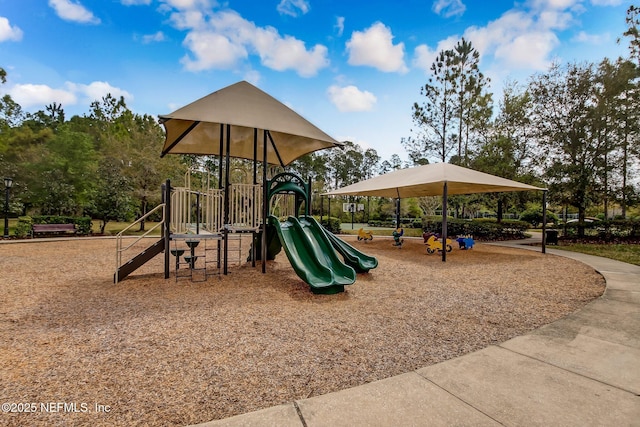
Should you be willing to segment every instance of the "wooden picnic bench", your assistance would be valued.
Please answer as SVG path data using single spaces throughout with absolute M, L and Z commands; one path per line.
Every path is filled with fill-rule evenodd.
M 66 233 L 71 232 L 75 234 L 77 231 L 75 224 L 32 224 L 32 228 L 31 233 L 33 238 L 37 234 L 53 234 Z

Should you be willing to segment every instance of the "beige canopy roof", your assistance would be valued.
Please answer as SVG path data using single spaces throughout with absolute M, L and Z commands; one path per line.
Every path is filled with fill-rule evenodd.
M 166 139 L 161 155 L 175 154 L 219 155 L 226 153 L 226 146 L 221 150 L 221 137 L 225 142 L 230 139 L 229 156 L 247 159 L 262 158 L 264 140 L 267 139 L 267 163 L 284 166 L 301 156 L 314 151 L 344 145 L 328 135 L 278 100 L 245 81 L 242 81 L 212 93 L 169 114 L 160 116 L 161 121 L 166 130 Z M 221 128 L 225 129 L 230 124 L 230 135 L 221 133 Z
M 447 163 L 437 163 L 398 170 L 363 181 L 326 193 L 330 195 L 352 195 L 402 198 L 443 195 L 443 184 L 447 182 L 447 191 L 448 195 L 494 192 L 503 192 L 537 190 L 544 190 L 544 189 Z
M 403 198 L 442 195 L 443 201 L 442 240 L 447 240 L 447 196 L 453 194 L 467 194 L 493 192 L 504 192 L 538 190 L 545 191 L 543 195 L 543 216 L 546 217 L 546 189 L 540 188 L 447 163 L 436 163 L 395 171 L 363 181 L 326 193 L 328 195 L 352 195 L 390 197 L 399 199 Z M 545 253 L 545 225 L 543 220 L 543 235 L 542 252 Z M 446 261 L 446 251 L 442 251 L 442 262 Z M 400 224 L 399 209 L 397 209 L 397 223 Z

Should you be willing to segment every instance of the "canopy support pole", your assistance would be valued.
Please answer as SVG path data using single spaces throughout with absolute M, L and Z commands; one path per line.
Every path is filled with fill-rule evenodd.
M 283 162 L 279 152 L 275 144 L 269 131 L 266 131 L 270 142 L 275 153 L 277 157 L 281 167 L 283 167 L 285 166 Z M 266 142 L 265 140 L 265 144 L 266 146 Z
M 218 170 L 218 187 L 219 189 L 223 189 L 223 167 L 222 169 L 223 164 L 222 159 L 224 147 L 224 125 L 220 124 L 219 152 L 219 156 L 218 161 L 219 159 Z
M 252 263 L 252 267 L 256 267 L 256 229 L 259 225 L 255 219 L 257 215 L 257 209 L 260 209 L 255 202 L 256 197 L 257 173 L 258 139 L 258 129 L 254 127 L 253 154 L 253 175 L 252 204 L 252 216 L 253 220 L 251 225 L 254 231 L 252 231 L 252 238 L 251 253 L 250 255 Z
M 401 203 L 399 188 L 396 188 L 397 195 L 396 204 L 396 230 L 401 227 L 401 207 L 400 203 Z
M 442 221 L 442 233 L 441 231 L 442 237 L 442 262 L 446 262 L 446 251 L 447 229 L 447 208 L 448 190 L 447 181 L 444 181 L 443 188 L 443 198 Z
M 542 247 L 541 251 L 543 254 L 546 253 L 546 235 L 547 213 L 547 190 L 544 190 L 543 193 L 542 203 L 543 207 L 542 223 Z
M 162 226 L 161 230 L 164 241 L 165 248 L 164 251 L 164 278 L 168 279 L 170 275 L 170 255 L 171 225 L 171 184 L 168 178 L 162 188 L 162 198 L 165 205 L 164 210 L 164 220 L 165 222 Z
M 267 130 L 263 130 L 263 179 L 262 183 L 263 187 L 263 222 L 262 227 L 261 248 L 262 274 L 266 273 L 267 244 L 267 222 L 269 211 L 269 206 L 267 182 L 267 170 L 268 166 L 267 161 Z
M 226 126 L 226 136 L 225 159 L 225 179 L 224 202 L 224 223 L 223 228 L 224 250 L 223 274 L 228 275 L 228 237 L 230 222 L 229 210 L 230 198 L 230 182 L 229 184 L 230 176 L 230 131 L 231 127 L 228 123 Z

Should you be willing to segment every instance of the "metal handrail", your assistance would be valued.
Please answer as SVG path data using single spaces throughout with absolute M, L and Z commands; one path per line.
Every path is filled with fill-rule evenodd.
M 119 232 L 116 236 L 117 251 L 116 252 L 116 274 L 121 265 L 122 253 L 129 249 L 152 232 L 165 223 L 166 217 L 166 212 L 165 208 L 166 204 L 163 203 L 157 206 L 146 214 Z M 122 249 L 122 238 L 124 233 L 147 218 L 161 208 L 162 210 L 162 218 L 160 222 L 141 235 L 132 243 Z

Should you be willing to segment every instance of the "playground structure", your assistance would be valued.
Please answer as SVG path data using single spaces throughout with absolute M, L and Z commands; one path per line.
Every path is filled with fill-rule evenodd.
M 122 233 L 118 236 L 115 278 L 116 283 L 160 253 L 164 253 L 165 279 L 170 277 L 171 257 L 170 244 L 174 243 L 176 273 L 183 264 L 193 273 L 197 265 L 204 263 L 204 278 L 208 277 L 210 269 L 217 269 L 216 274 L 228 274 L 231 253 L 237 253 L 237 261 L 242 262 L 242 235 L 251 234 L 252 241 L 249 259 L 254 266 L 257 259 L 262 260 L 262 272 L 266 273 L 266 261 L 277 249 L 279 241 L 299 276 L 309 284 L 314 292 L 334 293 L 343 290 L 343 285 L 356 279 L 351 266 L 344 270 L 339 264 L 329 238 L 322 227 L 316 227 L 309 214 L 310 198 L 310 185 L 294 175 L 285 172 L 268 179 L 268 170 L 274 165 L 282 168 L 304 155 L 319 150 L 344 146 L 281 102 L 247 82 L 242 81 L 211 93 L 169 114 L 159 116 L 166 138 L 161 154 L 218 156 L 218 176 L 216 187 L 194 192 L 187 182 L 183 190 L 172 188 L 170 182 L 166 181 L 161 206 L 155 209 L 162 209 L 161 238 L 125 263 L 122 262 L 124 250 L 133 248 L 136 241 L 125 248 Z M 293 214 L 282 223 L 271 215 L 271 199 L 280 193 L 294 196 Z M 250 184 L 231 184 L 231 158 L 253 161 L 253 178 Z M 344 258 L 346 263 L 353 256 L 361 258 L 365 268 L 373 268 L 377 263 L 353 250 Z M 240 247 L 232 250 L 230 245 L 235 239 Z M 305 205 L 305 215 L 299 217 L 303 201 Z M 176 245 L 179 239 L 185 240 L 181 248 Z M 261 165 L 261 180 L 258 174 L 259 161 Z M 203 246 L 195 240 L 206 240 Z
M 208 178 L 205 187 L 198 192 L 190 187 L 190 174 L 185 175 L 185 187 L 172 187 L 168 180 L 163 187 L 163 203 L 148 214 L 125 229 L 117 237 L 117 266 L 113 281 L 118 282 L 160 253 L 165 253 L 165 278 L 169 278 L 171 266 L 174 267 L 176 281 L 183 276 L 195 281 L 203 281 L 214 275 L 227 274 L 228 266 L 250 261 L 254 267 L 258 259 L 265 263 L 283 249 L 298 276 L 308 284 L 314 293 L 331 294 L 344 291 L 344 286 L 354 283 L 357 273 L 366 272 L 377 266 L 377 259 L 368 256 L 325 230 L 309 213 L 311 186 L 295 174 L 283 172 L 266 181 L 266 185 L 257 184 L 230 184 L 224 189 L 210 187 Z M 123 233 L 158 210 L 162 210 L 162 221 L 130 245 L 124 246 Z M 125 263 L 122 263 L 123 253 L 158 227 L 162 227 L 161 238 Z M 251 245 L 246 259 L 242 236 L 251 233 Z M 286 219 L 282 221 L 272 213 Z M 344 258 L 339 260 L 337 252 Z

